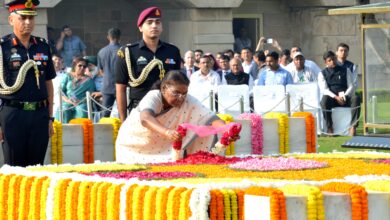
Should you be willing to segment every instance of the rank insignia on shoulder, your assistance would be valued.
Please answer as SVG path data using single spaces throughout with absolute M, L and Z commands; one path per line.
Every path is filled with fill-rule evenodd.
M 45 43 L 47 43 L 47 40 L 44 38 L 39 37 L 38 39 L 41 41 Z
M 123 52 L 120 48 L 117 52 L 117 55 L 121 58 L 123 59 L 125 57 Z

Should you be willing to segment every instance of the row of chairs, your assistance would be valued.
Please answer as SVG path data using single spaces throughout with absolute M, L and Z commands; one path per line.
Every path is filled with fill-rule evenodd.
M 319 109 L 319 90 L 317 84 L 313 83 L 306 84 L 294 84 L 285 86 L 281 85 L 259 86 L 254 86 L 252 92 L 247 85 L 219 85 L 215 92 L 212 88 L 190 89 L 188 93 L 195 97 L 203 103 L 207 107 L 213 110 L 215 109 L 217 103 L 219 112 L 232 114 L 234 116 L 240 114 L 242 110 L 244 112 L 248 112 L 252 111 L 259 114 L 263 114 L 271 111 L 280 112 L 286 112 L 287 108 L 292 106 L 294 110 L 299 105 L 301 100 L 313 109 Z M 288 93 L 290 97 L 290 106 L 286 106 L 286 93 Z M 216 103 L 212 101 L 215 94 L 218 94 L 218 99 Z M 253 108 L 251 110 L 250 97 L 253 97 Z M 243 109 L 240 105 L 240 100 L 243 99 Z
M 221 85 L 216 88 L 204 87 L 198 89 L 190 87 L 189 94 L 195 97 L 207 107 L 214 111 L 218 106 L 218 112 L 230 114 L 235 117 L 244 112 L 253 112 L 262 115 L 271 112 L 282 112 L 286 113 L 299 111 L 303 103 L 303 111 L 311 112 L 317 117 L 317 133 L 321 133 L 326 132 L 322 115 L 322 111 L 320 105 L 320 99 L 321 95 L 317 83 L 308 83 L 306 84 L 290 84 L 286 86 L 280 85 L 254 86 L 251 91 L 247 85 Z M 350 108 L 333 108 L 332 115 L 334 123 L 334 133 L 342 135 L 347 135 L 351 117 Z M 218 100 L 214 101 L 217 93 Z M 253 102 L 251 106 L 251 101 Z

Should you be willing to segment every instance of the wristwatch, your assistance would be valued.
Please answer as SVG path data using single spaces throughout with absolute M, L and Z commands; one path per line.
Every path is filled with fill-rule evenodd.
M 55 118 L 53 117 L 49 117 L 49 120 L 53 122 L 55 121 Z

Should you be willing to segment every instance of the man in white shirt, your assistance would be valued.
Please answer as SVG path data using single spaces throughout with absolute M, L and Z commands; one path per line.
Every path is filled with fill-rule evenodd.
M 258 69 L 257 65 L 253 60 L 253 55 L 251 49 L 247 47 L 246 47 L 241 50 L 241 58 L 243 62 L 242 63 L 243 71 L 248 74 L 250 74 L 255 80 L 258 74 Z
M 337 65 L 337 62 L 335 53 L 331 51 L 327 51 L 323 57 L 326 67 L 326 68 L 322 70 L 318 76 L 318 81 L 321 92 L 322 90 L 323 96 L 321 102 L 321 106 L 328 131 L 331 135 L 333 132 L 333 127 L 332 114 L 331 109 L 335 107 L 352 107 L 352 115 L 351 124 L 350 135 L 355 135 L 356 129 L 356 122 L 359 117 L 359 110 L 356 105 L 355 101 L 356 97 L 354 93 L 354 87 L 352 81 L 351 71 L 347 68 Z
M 309 66 L 305 65 L 305 59 L 303 53 L 299 52 L 296 52 L 293 57 L 294 68 L 291 69 L 290 72 L 292 76 L 294 83 L 304 83 L 317 82 L 317 73 Z
M 221 84 L 221 80 L 217 72 L 216 72 L 212 70 L 210 65 L 211 61 L 209 56 L 203 56 L 200 58 L 199 65 L 199 70 L 195 72 L 191 75 L 190 80 L 189 90 L 196 90 L 196 89 L 200 90 L 208 87 L 214 90 L 215 91 L 217 91 L 217 86 Z
M 357 88 L 358 88 L 358 82 L 357 65 L 348 60 L 347 60 L 349 52 L 349 48 L 348 44 L 344 43 L 339 43 L 337 46 L 336 57 L 337 55 L 337 65 L 344 67 L 350 70 L 352 74 L 351 76 L 352 80 L 353 88 L 355 94 L 352 97 L 351 102 L 351 106 L 356 106 L 356 108 L 352 110 L 352 117 L 356 119 L 354 126 L 351 127 L 349 131 L 350 135 L 355 135 L 356 131 L 356 127 L 357 128 L 359 124 L 360 112 L 360 103 L 362 102 L 361 97 L 357 94 L 355 93 Z
M 305 65 L 308 66 L 317 74 L 321 71 L 320 67 L 313 61 L 311 60 L 305 59 Z M 292 59 L 296 52 L 302 52 L 301 48 L 297 46 L 293 46 L 290 51 L 291 57 Z M 290 73 L 292 68 L 293 70 L 294 66 L 294 63 L 292 62 L 285 67 Z

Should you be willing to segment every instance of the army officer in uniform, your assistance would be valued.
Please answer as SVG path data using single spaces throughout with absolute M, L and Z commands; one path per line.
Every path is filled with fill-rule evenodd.
M 116 97 L 118 109 L 121 121 L 123 122 L 127 115 L 127 106 L 130 110 L 137 106 L 139 102 L 146 94 L 154 83 L 162 79 L 166 71 L 173 70 L 179 70 L 181 58 L 179 49 L 175 46 L 159 40 L 163 29 L 161 21 L 161 10 L 156 7 L 150 7 L 141 12 L 137 23 L 139 30 L 142 34 L 142 39 L 135 43 L 124 46 L 118 52 L 119 59 L 117 59 L 115 71 L 116 79 Z M 126 88 L 130 83 L 130 103 L 127 102 L 126 93 Z
M 1 38 L 0 71 L 0 96 L 1 100 L 0 115 L 0 122 L 2 130 L 0 137 L 1 138 L 5 164 L 16 166 L 26 166 L 30 165 L 43 164 L 45 155 L 47 149 L 49 137 L 53 132 L 52 122 L 55 118 L 52 118 L 53 89 L 52 80 L 56 75 L 50 52 L 50 48 L 46 41 L 41 38 L 30 35 L 32 34 L 35 24 L 34 19 L 37 14 L 35 7 L 39 4 L 39 0 L 6 0 L 4 4 L 8 7 L 10 14 L 8 20 L 13 29 L 12 33 Z

